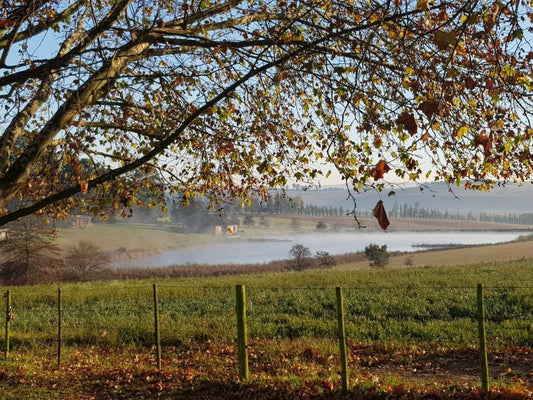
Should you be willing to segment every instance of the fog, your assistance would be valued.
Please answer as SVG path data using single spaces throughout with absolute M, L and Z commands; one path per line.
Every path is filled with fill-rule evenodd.
M 421 249 L 412 245 L 429 244 L 484 244 L 505 242 L 516 239 L 522 232 L 481 232 L 477 231 L 469 232 L 382 232 L 355 231 L 347 233 L 312 233 L 289 235 L 278 239 L 250 240 L 236 238 L 214 243 L 168 251 L 155 256 L 133 260 L 116 262 L 113 266 L 136 267 L 162 267 L 172 265 L 199 264 L 222 264 L 231 263 L 238 264 L 261 263 L 277 260 L 287 259 L 289 251 L 293 245 L 300 244 L 309 247 L 313 254 L 317 251 L 326 251 L 333 255 L 362 251 L 369 244 L 387 245 L 388 251 L 412 251 Z

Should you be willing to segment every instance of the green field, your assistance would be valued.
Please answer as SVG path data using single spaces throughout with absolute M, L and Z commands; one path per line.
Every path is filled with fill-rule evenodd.
M 15 319 L 11 323 L 11 351 L 9 359 L 0 370 L 0 388 L 14 395 L 21 387 L 13 384 L 10 377 L 39 386 L 41 381 L 61 388 L 66 397 L 82 393 L 87 382 L 78 377 L 79 386 L 68 386 L 62 381 L 75 379 L 69 374 L 88 368 L 97 380 L 111 374 L 121 380 L 124 374 L 133 374 L 133 380 L 154 373 L 154 324 L 153 283 L 157 283 L 164 372 L 171 375 L 190 371 L 190 378 L 178 377 L 168 394 L 207 380 L 231 385 L 237 380 L 236 363 L 235 284 L 246 286 L 250 345 L 250 362 L 255 384 L 281 383 L 295 391 L 311 382 L 338 391 L 338 366 L 336 324 L 335 287 L 343 286 L 351 379 L 372 390 L 397 384 L 397 372 L 370 372 L 375 364 L 384 363 L 397 369 L 410 367 L 417 357 L 430 356 L 429 365 L 437 365 L 439 360 L 458 360 L 467 353 L 468 363 L 477 363 L 476 284 L 484 283 L 487 315 L 487 335 L 498 384 L 526 394 L 532 386 L 527 363 L 533 343 L 533 261 L 519 261 L 455 267 L 420 267 L 409 269 L 292 272 L 204 278 L 98 282 L 63 285 L 62 358 L 61 369 L 56 369 L 57 334 L 58 328 L 57 286 L 9 287 Z M 115 389 L 106 387 L 108 398 L 152 398 L 148 391 L 141 397 L 134 397 L 130 388 L 124 382 Z M 416 387 L 426 387 L 425 378 L 411 375 L 403 377 L 403 388 L 413 377 Z M 56 398 L 44 387 L 39 398 Z M 473 373 L 466 388 L 479 386 Z M 451 384 L 439 382 L 432 390 L 439 390 Z M 497 361 L 500 356 L 511 360 L 504 364 Z
M 531 261 L 509 264 L 484 264 L 480 266 L 346 271 L 316 271 L 193 279 L 154 280 L 158 285 L 163 344 L 173 345 L 193 340 L 231 341 L 234 337 L 234 284 L 245 284 L 247 288 L 250 336 L 262 338 L 321 338 L 331 336 L 335 329 L 336 319 L 334 287 L 342 286 L 344 290 L 348 335 L 356 341 L 366 342 L 383 341 L 475 344 L 477 339 L 474 321 L 476 316 L 476 283 L 485 284 L 489 333 L 495 346 L 533 346 L 533 286 L 525 284 L 533 281 L 533 270 Z M 66 343 L 74 345 L 152 344 L 153 318 L 152 281 L 115 281 L 63 285 L 63 333 Z M 55 335 L 57 315 L 57 288 L 44 286 L 11 288 L 11 295 L 16 318 L 11 325 L 13 347 L 33 348 L 49 342 Z

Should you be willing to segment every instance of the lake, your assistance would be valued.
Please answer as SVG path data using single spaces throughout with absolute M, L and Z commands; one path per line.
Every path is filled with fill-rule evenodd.
M 492 232 L 484 231 L 404 232 L 353 231 L 355 232 L 341 232 L 307 233 L 290 235 L 270 240 L 247 240 L 243 238 L 228 239 L 222 242 L 218 241 L 198 246 L 183 248 L 167 251 L 158 255 L 139 259 L 115 262 L 114 267 L 162 267 L 172 265 L 197 264 L 237 264 L 260 263 L 289 258 L 288 253 L 293 245 L 300 244 L 309 247 L 314 255 L 317 251 L 326 251 L 333 255 L 362 251 L 369 244 L 387 245 L 388 251 L 412 251 L 421 250 L 421 247 L 413 247 L 413 245 L 426 244 L 430 245 L 441 244 L 490 244 L 511 241 L 529 232 L 507 231 L 496 231 Z

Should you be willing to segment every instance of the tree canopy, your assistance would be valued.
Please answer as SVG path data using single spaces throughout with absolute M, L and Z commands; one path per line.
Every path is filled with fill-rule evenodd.
M 532 37 L 533 8 L 529 0 L 417 0 L 327 0 L 153 0 L 5 0 L 0 2 L 0 106 L 3 112 L 0 124 L 0 225 L 36 211 L 61 219 L 73 209 L 96 213 L 107 208 L 126 214 L 132 205 L 141 203 L 137 191 L 179 191 L 185 205 L 193 196 L 205 196 L 215 203 L 230 195 L 247 202 L 251 195 L 266 195 L 268 188 L 286 185 L 290 179 L 307 183 L 336 169 L 351 188 L 382 187 L 391 174 L 413 182 L 429 178 L 483 190 L 495 182 L 523 181 L 531 179 Z

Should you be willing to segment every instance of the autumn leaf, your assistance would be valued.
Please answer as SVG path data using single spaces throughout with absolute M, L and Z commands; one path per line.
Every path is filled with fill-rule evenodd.
M 456 136 L 459 140 L 460 139 L 465 135 L 468 133 L 468 127 L 466 126 L 462 126 L 457 130 L 456 135 Z
M 380 199 L 373 210 L 373 214 L 376 218 L 380 227 L 385 231 L 390 224 L 390 223 L 384 207 L 382 199 L 381 201 Z
M 471 77 L 466 77 L 465 80 L 465 87 L 469 90 L 473 90 L 477 85 L 475 80 Z
M 418 164 L 417 163 L 413 158 L 409 158 L 409 159 L 405 164 L 407 168 L 407 169 L 411 171 L 415 169 Z
M 438 49 L 442 50 L 446 50 L 447 49 L 452 45 L 453 45 L 457 42 L 457 38 L 456 33 L 452 32 L 439 31 L 435 33 L 434 38 L 434 42 Z
M 418 109 L 422 111 L 426 116 L 429 119 L 431 119 L 433 115 L 437 112 L 439 103 L 436 101 L 424 101 L 419 105 Z
M 417 4 L 416 9 L 426 11 L 429 9 L 428 2 L 428 0 L 418 0 Z
M 374 180 L 378 180 L 382 178 L 383 178 L 384 174 L 388 172 L 390 168 L 386 162 L 387 161 L 381 160 L 380 160 L 372 171 L 371 174 L 374 179 Z
M 6 18 L 2 18 L 1 20 L 0 18 L 0 29 L 7 29 L 13 26 L 14 24 L 12 21 Z
M 474 144 L 477 146 L 481 145 L 482 146 L 484 150 L 484 154 L 486 157 L 489 156 L 492 149 L 492 139 L 491 137 L 484 134 L 474 135 Z
M 88 191 L 88 181 L 80 181 L 80 190 L 82 194 L 86 194 Z
M 417 124 L 413 114 L 410 113 L 406 111 L 404 111 L 396 120 L 397 125 L 402 125 L 404 129 L 406 129 L 411 136 L 415 135 L 417 131 Z

